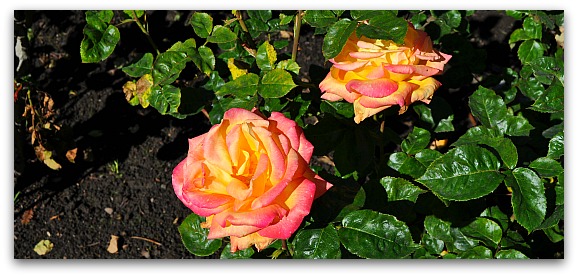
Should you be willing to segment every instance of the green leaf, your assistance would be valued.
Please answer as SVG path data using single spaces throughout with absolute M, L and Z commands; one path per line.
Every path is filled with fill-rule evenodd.
M 515 116 L 508 114 L 506 105 L 501 97 L 499 96 L 492 90 L 480 86 L 469 99 L 469 105 L 473 115 L 486 127 L 500 131 L 501 134 L 506 134 L 514 136 L 527 136 L 529 132 L 533 128 L 526 119 L 521 116 Z
M 562 131 L 557 134 L 549 141 L 547 157 L 549 157 L 553 159 L 559 159 L 563 154 L 564 156 L 564 132 Z
M 478 217 L 473 221 L 466 226 L 461 228 L 460 229 L 464 235 L 482 241 L 487 246 L 492 248 L 496 248 L 502 237 L 502 230 L 498 224 L 492 220 L 486 218 Z
M 354 114 L 353 105 L 350 103 L 342 101 L 328 101 L 322 100 L 321 103 L 320 108 L 323 113 L 329 113 L 334 115 L 338 114 L 346 118 L 352 118 Z
M 295 15 L 286 15 L 282 13 L 279 16 L 280 20 L 279 24 L 282 25 L 286 25 L 293 21 Z
M 160 114 L 174 113 L 178 113 L 178 108 L 180 104 L 181 100 L 181 94 L 180 89 L 175 87 L 171 85 L 166 85 L 162 87 L 154 86 L 150 92 L 149 101 L 151 106 L 158 110 Z
M 562 231 L 558 225 L 556 225 L 549 228 L 547 228 L 542 230 L 547 237 L 548 237 L 551 242 L 556 243 L 561 242 L 563 239 L 564 241 L 564 232 L 563 228 Z
M 259 93 L 262 97 L 267 98 L 279 98 L 285 96 L 292 89 L 296 87 L 295 83 L 293 81 L 291 74 L 286 71 L 282 69 L 273 69 L 265 73 L 261 79 L 261 83 L 259 87 Z
M 529 259 L 528 257 L 521 252 L 517 250 L 513 249 L 508 249 L 504 250 L 500 250 L 496 253 L 495 258 L 498 259 Z
M 220 259 L 250 259 L 251 257 L 255 252 L 254 248 L 252 247 L 242 250 L 237 250 L 236 252 L 232 253 L 231 252 L 231 246 L 229 242 L 224 248 L 222 252 L 221 251 Z
M 304 15 L 303 18 L 304 21 L 313 27 L 326 27 L 336 22 L 338 18 L 336 16 L 332 11 L 328 10 L 307 10 Z
M 397 16 L 397 11 L 393 10 L 352 10 L 351 9 L 350 14 L 352 18 L 353 19 L 357 21 L 361 21 L 369 19 L 380 15 L 393 16 Z
M 557 205 L 554 211 L 548 218 L 544 220 L 541 225 L 536 228 L 536 230 L 541 230 L 545 229 L 550 228 L 557 225 L 562 220 L 564 220 L 564 205 Z
M 461 20 L 462 19 L 460 11 L 456 10 L 452 10 L 445 12 L 436 20 L 440 20 L 447 25 L 453 28 L 456 28 L 460 26 Z
M 200 59 L 195 62 L 195 60 L 193 60 L 193 61 L 198 68 L 203 72 L 208 75 L 210 74 L 213 69 L 214 71 L 215 65 L 215 57 L 212 51 L 209 47 L 203 45 L 198 48 L 198 52 L 200 57 Z
M 391 14 L 385 14 L 379 15 L 371 18 L 367 24 L 362 24 L 357 27 L 356 33 L 358 37 L 363 36 L 374 39 L 392 40 L 397 44 L 403 44 L 408 28 L 408 23 L 403 19 Z
M 427 168 L 433 161 L 443 156 L 441 153 L 435 150 L 430 149 L 426 148 L 426 149 L 421 150 L 417 153 L 416 153 L 414 157 L 425 167 Z
M 451 146 L 457 146 L 471 144 L 483 144 L 491 147 L 496 150 L 503 162 L 509 169 L 513 169 L 517 165 L 518 157 L 517 149 L 510 139 L 501 137 L 498 131 L 489 129 L 483 126 L 478 126 L 471 128 L 455 142 Z
M 192 16 L 190 22 L 193 28 L 195 33 L 200 37 L 202 38 L 206 38 L 211 34 L 213 27 L 213 19 L 209 14 L 200 12 L 195 12 Z
M 551 113 L 560 112 L 564 111 L 564 88 L 557 79 L 552 85 L 548 87 L 545 92 L 538 97 L 535 102 L 531 107 L 531 109 L 540 112 Z
M 545 45 L 535 40 L 526 40 L 519 46 L 518 51 L 518 56 L 520 60 L 523 64 L 527 64 L 538 58 L 543 56 L 546 49 Z
M 459 254 L 457 258 L 464 259 L 491 259 L 492 257 L 492 251 L 486 247 L 482 246 L 477 246 L 464 252 Z
M 498 206 L 494 206 L 487 208 L 479 215 L 482 217 L 489 218 L 495 221 L 499 224 L 502 229 L 504 229 L 508 228 L 510 219 L 506 214 L 502 212 Z
M 410 156 L 403 152 L 397 152 L 390 155 L 387 165 L 392 168 L 403 174 L 409 175 L 413 178 L 417 178 L 423 175 L 426 169 L 426 167 L 415 158 Z
M 187 55 L 183 52 L 172 51 L 168 51 L 160 54 L 157 58 L 154 64 L 152 72 L 153 79 L 154 85 L 163 85 L 170 84 L 176 80 L 179 76 L 181 72 L 186 66 L 187 60 L 188 62 Z
M 388 201 L 392 201 L 407 200 L 415 203 L 419 195 L 426 192 L 426 191 L 414 185 L 410 182 L 404 179 L 400 178 L 387 177 L 383 177 L 380 182 L 387 192 L 388 197 Z
M 258 67 L 263 71 L 272 70 L 277 59 L 277 54 L 274 48 L 268 41 L 264 41 L 258 48 L 256 58 L 256 62 Z
M 408 135 L 402 142 L 401 145 L 402 151 L 409 155 L 413 155 L 417 153 L 428 146 L 430 142 L 431 136 L 427 130 L 414 126 L 412 131 Z
M 452 122 L 454 119 L 454 115 L 451 115 L 447 117 L 449 118 L 441 119 L 438 124 L 434 130 L 434 132 L 438 133 L 445 132 L 451 132 L 455 130 Z
M 143 76 L 143 75 L 151 72 L 153 64 L 154 59 L 152 54 L 150 53 L 145 53 L 139 60 L 132 64 L 128 66 L 122 68 L 122 71 L 126 73 L 128 75 L 132 77 L 137 78 Z
M 208 256 L 214 253 L 221 247 L 222 243 L 221 239 L 207 240 L 207 236 L 209 232 L 209 229 L 200 227 L 201 223 L 204 222 L 204 218 L 192 213 L 184 220 L 178 228 L 183 243 L 188 251 L 197 256 Z
M 507 175 L 506 181 L 506 185 L 512 189 L 512 197 L 511 201 L 516 221 L 530 232 L 532 231 L 541 224 L 545 217 L 546 211 L 546 200 L 544 187 L 542 182 L 538 176 L 532 170 L 525 168 L 517 168 Z
M 451 227 L 451 224 L 436 217 L 431 215 L 425 217 L 424 224 L 424 228 L 433 238 L 441 240 L 444 242 L 449 252 L 459 252 L 466 251 L 473 248 L 478 244 L 477 240 L 470 238 L 466 236 L 461 232 L 459 228 Z
M 527 16 L 527 12 L 516 10 L 506 10 L 506 13 L 507 15 L 512 17 L 517 20 L 521 20 L 526 14 Z
M 359 210 L 348 214 L 342 221 L 342 227 L 338 232 L 340 240 L 344 247 L 352 253 L 363 258 L 378 259 L 384 259 L 403 258 L 409 255 L 420 247 L 413 242 L 409 229 L 404 222 L 398 220 L 393 216 L 369 210 Z
M 86 17 L 87 25 L 84 27 L 83 32 L 84 36 L 81 42 L 80 49 L 80 55 L 83 63 L 95 63 L 106 59 L 114 50 L 120 39 L 120 33 L 117 27 L 113 25 L 108 25 L 113 16 L 113 11 L 102 11 L 98 12 L 86 11 Z
M 530 16 L 524 19 L 523 23 L 523 27 L 524 31 L 528 34 L 531 39 L 535 39 L 540 40 L 542 39 L 542 24 L 538 21 L 540 20 L 535 20 L 534 17 Z
M 239 76 L 238 78 L 226 83 L 222 86 L 220 88 L 215 94 L 221 96 L 228 95 L 233 95 L 237 97 L 255 96 L 257 92 L 259 84 L 259 76 L 253 73 L 249 73 Z
M 234 41 L 237 39 L 237 35 L 227 27 L 220 25 L 216 25 L 213 27 L 212 34 L 207 38 L 207 42 L 220 44 L 229 43 Z
M 436 255 L 440 255 L 444 249 L 444 242 L 441 240 L 433 237 L 433 236 L 426 232 L 423 236 L 421 242 L 421 243 L 427 251 L 428 253 Z
M 326 60 L 333 58 L 339 54 L 345 45 L 348 39 L 355 30 L 358 23 L 345 18 L 339 20 L 328 28 L 327 33 L 323 40 L 322 53 Z
M 270 10 L 247 10 L 247 12 L 250 18 L 257 19 L 263 22 L 266 22 L 272 18 L 272 11 Z
M 462 201 L 474 199 L 487 195 L 496 189 L 503 179 L 503 176 L 499 173 L 500 164 L 496 157 L 489 151 L 483 148 L 472 145 L 465 145 L 450 150 L 442 157 L 432 162 L 423 175 L 417 181 L 429 188 L 438 196 L 448 200 L 453 200 Z
M 505 119 L 507 115 L 507 110 L 503 100 L 500 96 L 496 95 L 494 91 L 480 86 L 469 99 L 469 105 L 473 115 L 485 126 L 489 128 L 498 130 L 504 133 L 505 129 Z
M 537 80 L 542 83 L 547 85 L 551 85 L 554 80 L 558 80 L 558 81 L 563 87 L 564 81 L 564 59 L 557 57 L 546 56 L 544 57 L 540 57 L 533 60 L 529 63 L 529 65 Z
M 542 177 L 554 177 L 564 172 L 564 169 L 559 162 L 551 158 L 545 157 L 540 157 L 530 163 L 529 167 L 533 169 Z
M 519 79 L 515 83 L 523 95 L 533 100 L 535 100 L 539 98 L 539 96 L 545 93 L 545 89 L 542 83 L 539 82 L 536 78 L 532 77 L 531 77 L 527 79 Z M 524 66 L 523 68 L 529 68 L 528 66 Z
M 264 33 L 269 31 L 269 26 L 264 22 L 258 19 L 250 18 L 245 21 L 245 23 L 249 32 L 250 36 L 254 38 L 258 37 L 261 33 Z
M 298 75 L 299 75 L 300 67 L 298 63 L 290 59 L 286 60 L 283 60 L 278 62 L 275 68 L 279 69 L 283 69 L 287 71 L 292 72 Z
M 297 232 L 294 242 L 295 251 L 293 257 L 297 259 L 340 259 L 341 257 L 339 237 L 337 231 L 333 225 L 329 225 L 322 229 L 304 229 Z
M 144 14 L 144 10 L 123 10 L 123 12 L 127 18 L 134 19 L 134 17 L 139 18 L 143 16 Z

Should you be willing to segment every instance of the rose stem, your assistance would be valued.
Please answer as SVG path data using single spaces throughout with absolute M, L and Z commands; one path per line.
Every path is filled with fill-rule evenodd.
M 296 61 L 297 51 L 298 49 L 299 37 L 301 25 L 301 15 L 302 11 L 300 10 L 299 10 L 298 11 L 295 18 L 294 33 L 294 40 L 292 52 L 292 60 L 295 61 Z

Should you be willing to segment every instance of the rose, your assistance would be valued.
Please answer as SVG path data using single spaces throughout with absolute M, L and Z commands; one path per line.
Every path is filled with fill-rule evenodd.
M 232 253 L 255 245 L 258 250 L 262 250 L 277 239 L 287 239 L 297 230 L 305 216 L 309 214 L 313 200 L 327 191 L 332 185 L 315 174 L 309 167 L 309 162 L 313 152 L 313 145 L 307 141 L 301 128 L 281 113 L 273 112 L 268 119 L 257 113 L 237 108 L 226 111 L 221 123 L 215 125 L 206 133 L 190 139 L 187 157 L 176 166 L 172 176 L 173 188 L 178 198 L 196 214 L 207 219 L 200 227 L 209 228 L 208 239 L 214 239 L 229 236 Z
M 408 105 L 418 100 L 429 104 L 434 92 L 441 84 L 431 76 L 441 73 L 451 56 L 433 49 L 431 40 L 425 32 L 414 29 L 413 24 L 409 24 L 403 45 L 398 45 L 389 40 L 369 39 L 363 36 L 359 39 L 354 32 L 349 38 L 341 52 L 334 58 L 329 60 L 333 64 L 326 78 L 318 85 L 323 93 L 321 98 L 331 101 L 338 101 L 344 98 L 348 103 L 353 103 L 355 115 L 354 122 L 359 123 L 366 118 L 394 105 L 401 106 L 400 113 L 405 112 Z

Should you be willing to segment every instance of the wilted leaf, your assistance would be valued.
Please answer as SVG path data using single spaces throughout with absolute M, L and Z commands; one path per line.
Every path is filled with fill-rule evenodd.
M 50 252 L 53 248 L 54 244 L 51 241 L 47 240 L 41 240 L 40 242 L 35 245 L 34 250 L 38 255 L 45 255 Z

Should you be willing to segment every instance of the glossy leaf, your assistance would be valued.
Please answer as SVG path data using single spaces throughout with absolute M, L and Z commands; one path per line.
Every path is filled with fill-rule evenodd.
M 536 228 L 536 230 L 540 230 L 549 228 L 558 225 L 558 223 L 562 220 L 564 220 L 564 205 L 557 205 L 555 209 L 549 217 L 544 220 L 541 225 Z
M 552 113 L 564 111 L 564 88 L 557 79 L 552 85 L 548 87 L 545 92 L 538 97 L 535 102 L 531 107 L 531 109 L 540 112 Z
M 503 162 L 509 169 L 513 169 L 517 165 L 518 157 L 517 148 L 510 139 L 501 137 L 501 136 L 496 130 L 492 130 L 482 126 L 478 126 L 471 128 L 455 142 L 451 146 L 459 146 L 469 144 L 483 144 L 492 147 L 499 155 Z
M 322 101 L 320 107 L 321 111 L 325 113 L 329 113 L 334 115 L 338 114 L 346 118 L 352 118 L 354 114 L 353 105 L 350 103 L 342 101 Z
M 279 24 L 282 25 L 286 25 L 293 21 L 295 15 L 286 15 L 282 13 L 279 16 L 280 20 Z
M 408 135 L 402 142 L 401 145 L 402 151 L 410 155 L 413 155 L 417 153 L 428 146 L 430 142 L 431 136 L 427 130 L 414 126 L 412 131 Z
M 507 249 L 505 250 L 500 250 L 496 253 L 495 258 L 498 259 L 529 259 L 526 255 L 519 251 L 514 249 Z
M 404 258 L 420 247 L 413 242 L 409 229 L 404 222 L 398 220 L 393 216 L 369 210 L 359 210 L 348 214 L 342 221 L 343 226 L 338 232 L 340 240 L 344 247 L 352 253 L 363 258 L 378 259 L 383 259 Z
M 188 62 L 187 55 L 183 52 L 172 51 L 168 51 L 160 54 L 157 58 L 154 64 L 152 72 L 153 80 L 155 85 L 164 85 L 173 83 L 179 76 L 182 70 L 186 67 L 186 63 Z
M 257 66 L 263 71 L 273 70 L 275 63 L 277 59 L 277 54 L 273 46 L 267 41 L 264 41 L 258 48 L 256 58 L 256 60 Z
M 132 64 L 128 66 L 122 68 L 122 71 L 126 73 L 128 75 L 135 78 L 143 76 L 143 75 L 151 72 L 153 64 L 154 59 L 152 54 L 150 53 L 145 53 L 139 60 Z
M 220 44 L 232 42 L 236 40 L 237 39 L 237 35 L 227 27 L 220 25 L 215 25 L 213 28 L 212 33 L 207 39 L 208 42 Z
M 272 18 L 272 11 L 270 10 L 248 10 L 247 12 L 250 18 L 257 19 L 261 21 L 266 22 Z
M 361 21 L 380 15 L 398 16 L 397 15 L 397 11 L 393 10 L 351 10 L 350 13 L 351 16 L 354 20 Z
M 543 56 L 545 51 L 546 51 L 546 46 L 539 42 L 535 40 L 526 40 L 519 46 L 518 51 L 518 56 L 520 60 L 523 64 L 527 64 L 538 58 Z
M 329 225 L 322 229 L 305 229 L 298 231 L 293 242 L 295 249 L 294 255 L 293 257 L 297 259 L 337 259 L 341 258 L 340 245 L 338 233 L 333 225 Z
M 511 201 L 516 221 L 530 232 L 532 231 L 541 224 L 545 217 L 546 211 L 546 198 L 543 183 L 536 173 L 529 169 L 525 168 L 516 168 L 506 177 L 506 185 L 512 189 L 512 197 Z
M 547 158 L 548 157 L 549 157 L 553 159 L 559 159 L 563 154 L 564 156 L 564 135 L 563 131 L 556 135 L 549 141 Z
M 336 16 L 332 11 L 328 10 L 307 10 L 303 16 L 303 20 L 310 25 L 314 27 L 326 27 L 336 22 L 338 18 Z
M 427 168 L 433 161 L 443 156 L 441 153 L 435 150 L 430 149 L 426 148 L 426 149 L 421 150 L 417 153 L 416 153 L 414 157 L 425 167 Z
M 551 158 L 545 157 L 541 157 L 529 163 L 529 167 L 533 169 L 542 177 L 554 177 L 564 172 L 564 169 L 559 162 Z
M 178 107 L 180 106 L 181 98 L 181 94 L 180 89 L 171 85 L 166 85 L 162 87 L 157 86 L 153 87 L 150 93 L 149 101 L 151 106 L 158 110 L 160 114 L 174 113 L 178 113 Z
M 498 223 L 502 229 L 507 229 L 509 225 L 510 219 L 506 214 L 502 212 L 498 206 L 492 206 L 490 207 L 485 209 L 480 215 L 480 217 L 487 218 L 491 219 Z
M 426 191 L 414 185 L 410 182 L 404 179 L 400 178 L 389 177 L 385 177 L 380 180 L 381 185 L 384 187 L 387 192 L 388 197 L 388 201 L 392 201 L 407 200 L 415 203 L 419 195 L 426 192 Z
M 414 178 L 418 178 L 418 177 L 423 175 L 426 169 L 426 167 L 422 164 L 415 158 L 410 156 L 403 152 L 397 152 L 390 155 L 387 165 L 392 168 L 403 174 L 409 175 Z
M 421 243 L 427 251 L 428 253 L 436 255 L 440 255 L 444 249 L 444 242 L 441 240 L 433 237 L 433 236 L 426 232 L 423 236 L 421 242 Z
M 351 34 L 356 30 L 357 22 L 344 18 L 345 19 L 341 19 L 334 24 L 329 27 L 325 36 L 323 40 L 322 53 L 326 60 L 333 58 L 339 54 L 345 45 L 347 41 Z
M 457 253 L 469 250 L 477 246 L 478 242 L 477 240 L 470 238 L 466 236 L 461 232 L 459 228 L 453 227 L 452 228 L 451 223 L 444 221 L 434 216 L 430 215 L 425 217 L 424 223 L 424 227 L 427 232 L 434 238 L 438 239 L 444 242 L 448 251 Z
M 267 98 L 279 98 L 285 96 L 292 89 L 296 87 L 295 83 L 293 81 L 291 74 L 286 71 L 282 69 L 273 69 L 273 70 L 266 72 L 261 79 L 261 83 L 259 87 L 259 93 L 262 97 Z
M 467 236 L 484 242 L 487 247 L 496 248 L 502 237 L 502 229 L 497 223 L 492 220 L 486 218 L 478 217 L 474 221 L 470 222 L 467 226 L 460 228 L 463 234 Z
M 485 149 L 477 146 L 469 145 L 465 145 L 450 150 L 447 154 L 431 163 L 424 174 L 417 181 L 429 188 L 437 195 L 447 200 L 452 200 L 463 201 L 478 198 L 487 195 L 496 189 L 503 179 L 503 176 L 499 173 L 500 163 L 492 153 Z
M 457 258 L 464 259 L 491 259 L 492 257 L 492 251 L 486 247 L 482 246 L 477 246 L 464 252 L 459 254 Z
M 290 59 L 286 59 L 288 60 L 283 60 L 278 62 L 275 68 L 279 69 L 283 69 L 287 71 L 292 72 L 298 75 L 299 75 L 300 67 L 298 63 Z
M 192 26 L 194 31 L 199 37 L 203 38 L 207 38 L 211 33 L 213 29 L 213 19 L 209 14 L 200 12 L 195 12 L 192 16 L 190 22 Z
M 533 60 L 529 63 L 529 65 L 536 78 L 539 82 L 547 85 L 551 85 L 555 79 L 563 86 L 564 82 L 564 61 L 562 58 L 558 57 L 544 56 L 546 57 L 540 57 Z
M 221 247 L 222 243 L 222 239 L 207 240 L 209 229 L 200 227 L 201 223 L 204 222 L 204 218 L 192 213 L 184 220 L 178 228 L 183 243 L 188 251 L 197 256 L 208 256 L 214 253 Z
M 109 57 L 112 53 L 120 39 L 120 33 L 117 27 L 109 24 L 113 16 L 113 11 L 98 11 L 100 12 L 86 11 L 86 18 L 87 24 L 83 30 L 84 38 L 82 39 L 80 47 L 80 55 L 83 63 L 94 63 L 99 62 Z
M 356 31 L 357 36 L 359 37 L 363 35 L 369 38 L 376 39 L 391 40 L 398 44 L 403 44 L 408 28 L 408 23 L 404 19 L 388 13 L 383 14 L 379 15 L 370 18 L 368 23 L 359 25 Z
M 222 86 L 220 88 L 215 94 L 221 96 L 228 95 L 233 95 L 238 97 L 255 96 L 257 92 L 259 84 L 259 76 L 253 73 L 249 73 L 240 76 L 233 80 L 226 83 Z
M 237 250 L 237 251 L 233 253 L 232 254 L 230 250 L 231 246 L 229 242 L 221 252 L 220 259 L 250 259 L 251 257 L 255 252 L 254 248 L 252 247 L 247 248 L 243 250 Z

